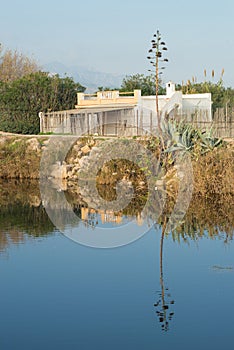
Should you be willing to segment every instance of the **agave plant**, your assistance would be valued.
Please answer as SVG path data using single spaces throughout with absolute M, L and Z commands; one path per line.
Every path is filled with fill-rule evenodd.
M 199 132 L 191 125 L 186 124 L 182 123 L 177 123 L 173 122 L 171 127 L 171 122 L 168 122 L 167 133 L 170 137 L 169 138 L 169 142 L 167 142 L 167 146 L 165 149 L 166 153 L 175 151 L 190 152 L 193 148 L 199 137 Z
M 165 150 L 167 150 L 174 146 L 174 145 L 178 143 L 180 135 L 177 129 L 176 123 L 173 121 L 168 121 L 164 120 L 161 125 L 163 137 L 164 139 L 164 144 Z
M 180 136 L 179 146 L 186 151 L 191 151 L 193 148 L 198 139 L 199 135 L 198 131 L 194 129 L 195 128 L 191 125 L 186 125 L 185 129 L 184 130 Z
M 213 131 L 211 128 L 209 131 L 200 135 L 200 142 L 202 149 L 202 154 L 206 153 L 213 150 L 218 147 L 222 146 L 224 143 L 222 139 L 218 138 L 213 136 Z
M 212 128 L 205 132 L 199 129 L 196 129 L 192 124 L 186 124 L 182 121 L 178 123 L 169 121 L 166 123 L 164 122 L 163 126 L 164 136 L 167 141 L 165 144 L 165 148 L 164 153 L 170 153 L 176 151 L 193 153 L 193 152 L 197 145 L 203 154 L 225 144 L 222 139 L 213 136 L 214 132 Z

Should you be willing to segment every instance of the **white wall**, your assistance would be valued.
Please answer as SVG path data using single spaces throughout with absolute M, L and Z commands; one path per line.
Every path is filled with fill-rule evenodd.
M 182 109 L 184 114 L 188 111 L 194 112 L 197 111 L 207 111 L 207 121 L 212 121 L 212 108 L 211 93 L 206 93 L 202 94 L 191 94 L 183 95 L 182 98 Z
M 182 95 L 182 99 L 183 107 L 185 108 L 194 107 L 201 108 L 205 108 L 209 109 L 210 108 L 212 103 L 211 100 L 211 94 L 209 93 L 205 93 L 203 94 L 192 94 Z
M 143 109 L 147 109 L 151 110 L 156 113 L 156 100 L 155 96 L 144 96 L 142 97 L 141 98 L 141 106 Z M 163 108 L 166 104 L 169 99 L 164 95 L 160 95 L 158 98 L 159 106 L 159 110 L 162 110 Z
M 181 103 L 182 107 L 181 113 L 184 114 L 188 113 L 190 117 L 195 111 L 199 111 L 201 115 L 203 114 L 206 116 L 200 118 L 204 119 L 204 118 L 208 121 L 212 121 L 212 108 L 211 93 L 205 93 L 203 94 L 192 94 L 182 95 Z M 139 105 L 144 109 L 152 110 L 155 114 L 156 110 L 156 105 L 155 96 L 142 96 Z M 159 110 L 161 111 L 166 105 L 170 99 L 167 95 L 158 95 L 159 103 Z M 174 95 L 172 94 L 171 98 Z

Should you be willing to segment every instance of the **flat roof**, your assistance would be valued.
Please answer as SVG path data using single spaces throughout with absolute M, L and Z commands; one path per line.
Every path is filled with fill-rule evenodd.
M 66 113 L 70 114 L 74 114 L 91 113 L 95 113 L 112 111 L 130 109 L 132 109 L 136 106 L 132 106 L 126 105 L 127 106 L 115 107 L 99 107 L 101 106 L 95 107 L 95 106 L 91 108 L 79 108 L 67 110 L 55 111 L 45 112 L 45 114 L 62 113 L 66 112 Z

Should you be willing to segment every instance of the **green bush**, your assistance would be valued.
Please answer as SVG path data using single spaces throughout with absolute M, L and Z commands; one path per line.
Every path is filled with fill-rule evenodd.
M 76 103 L 77 93 L 86 89 L 78 83 L 76 83 L 70 78 L 61 78 L 57 75 L 51 77 L 48 73 L 42 72 L 37 72 L 13 81 L 7 82 L 0 81 L 0 130 L 8 132 L 24 134 L 38 134 L 40 130 L 39 117 L 39 112 L 45 112 L 53 110 L 59 110 L 72 109 Z

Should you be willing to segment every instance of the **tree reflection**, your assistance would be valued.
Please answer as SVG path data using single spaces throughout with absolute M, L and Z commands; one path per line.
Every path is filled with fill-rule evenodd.
M 0 201 L 0 253 L 7 251 L 7 248 L 12 244 L 17 245 L 23 243 L 31 237 L 34 238 L 50 235 L 55 231 L 55 227 L 50 221 L 46 212 L 42 205 L 40 197 L 40 192 L 38 182 L 32 181 L 18 181 L 16 180 L 8 181 L 0 180 L 0 194 L 1 192 Z
M 1 180 L 0 185 L 0 249 L 4 250 L 7 245 L 17 240 L 22 241 L 26 230 L 28 235 L 37 236 L 50 234 L 55 228 L 49 219 L 41 201 L 39 185 L 36 181 L 7 181 Z M 212 200 L 201 197 L 193 196 L 192 200 L 182 223 L 178 225 L 174 231 L 170 233 L 172 241 L 187 242 L 191 240 L 199 241 L 204 236 L 210 239 L 217 237 L 221 238 L 226 243 L 230 242 L 233 238 L 234 230 L 234 209 L 233 211 L 234 199 L 231 194 L 228 196 L 213 196 Z M 96 210 L 89 208 L 76 183 L 66 187 L 65 196 L 68 202 L 72 207 L 77 216 L 86 224 L 94 228 L 98 225 L 98 220 L 101 225 L 108 224 L 118 225 L 133 219 L 141 226 L 143 220 L 148 221 L 151 223 L 156 221 L 163 227 L 164 219 L 160 218 L 156 220 L 157 215 L 155 215 L 157 208 L 148 206 L 145 210 L 145 204 L 147 200 L 147 191 L 142 188 L 137 190 L 131 202 L 127 207 L 118 212 L 110 211 Z M 60 208 L 59 197 L 59 191 L 55 186 L 48 189 L 48 195 L 51 200 L 55 212 L 57 216 L 67 215 L 66 208 Z M 109 186 L 99 185 L 98 190 L 101 196 L 106 200 L 113 200 L 116 193 L 115 187 Z M 167 202 L 163 212 L 163 217 L 169 218 L 171 210 L 175 204 Z M 168 235 L 163 228 L 161 240 L 162 250 L 164 237 Z M 144 217 L 141 215 L 144 207 Z
M 175 313 L 171 310 L 171 306 L 175 303 L 172 299 L 170 294 L 168 288 L 166 288 L 164 283 L 163 266 L 163 248 L 165 233 L 167 222 L 167 217 L 165 217 L 164 220 L 162 227 L 161 237 L 160 242 L 160 285 L 161 289 L 158 294 L 159 296 L 158 300 L 154 305 L 156 309 L 156 313 L 158 317 L 159 322 L 161 326 L 162 331 L 166 331 L 165 332 L 169 330 L 169 320 L 170 322 L 172 318 L 174 314 Z

